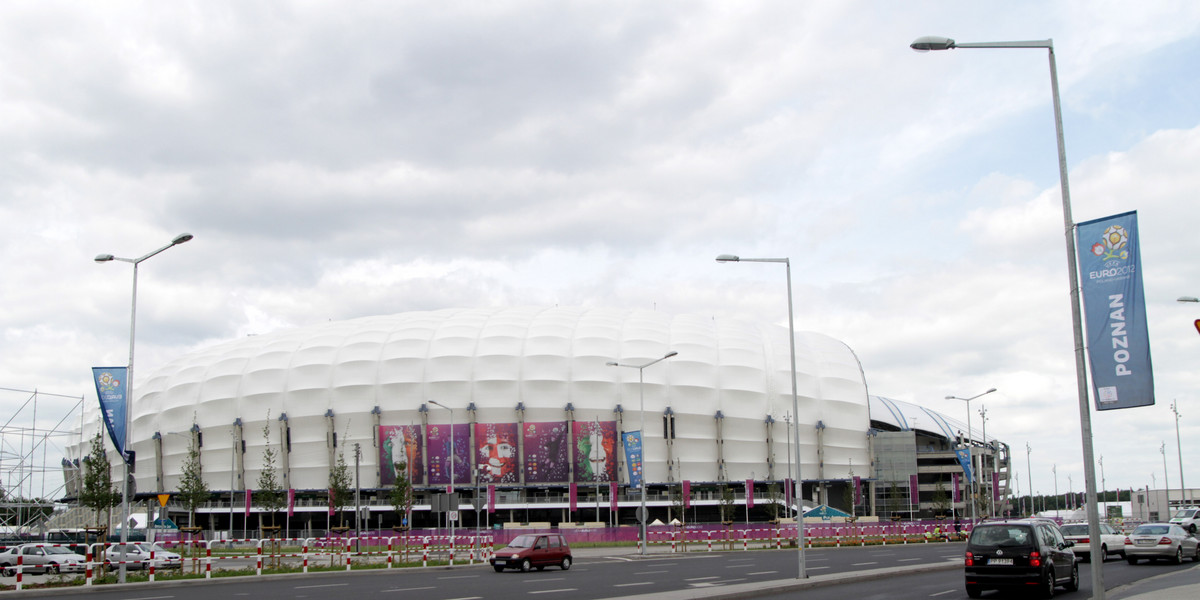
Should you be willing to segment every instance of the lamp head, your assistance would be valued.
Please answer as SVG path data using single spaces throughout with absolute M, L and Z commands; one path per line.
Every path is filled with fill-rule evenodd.
M 998 390 L 995 388 L 991 388 L 985 392 L 985 394 L 990 393 L 996 392 Z
M 950 38 L 938 36 L 923 36 L 913 41 L 910 46 L 914 51 L 921 52 L 952 49 L 956 47 L 955 41 Z
M 98 254 L 94 259 L 94 261 L 100 263 L 104 262 L 108 262 L 114 260 L 114 256 L 111 254 Z
M 178 245 L 189 241 L 193 239 L 193 235 L 189 233 L 182 233 L 175 237 L 172 241 L 172 245 Z
M 613 361 L 608 361 L 607 363 L 606 361 L 606 366 L 619 366 L 619 364 L 617 362 Z
M 670 352 L 663 356 L 664 359 L 673 357 L 679 354 L 678 353 L 677 351 L 670 351 Z
M 740 257 L 736 255 L 726 254 L 722 254 L 716 257 L 716 262 L 736 262 L 740 261 Z

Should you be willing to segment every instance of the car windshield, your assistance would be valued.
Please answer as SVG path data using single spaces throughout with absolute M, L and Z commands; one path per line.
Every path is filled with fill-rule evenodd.
M 45 549 L 47 554 L 55 554 L 59 555 L 64 554 L 75 554 L 68 549 L 60 547 L 46 547 Z
M 1197 511 L 1196 509 L 1185 509 L 1177 511 L 1174 515 L 1172 519 L 1188 519 L 1192 518 L 1196 515 Z
M 1088 535 L 1088 525 L 1080 524 L 1075 524 L 1071 525 L 1066 525 L 1060 528 L 1064 535 Z
M 152 551 L 156 553 L 161 553 L 165 552 L 164 548 L 163 548 L 157 544 L 141 543 L 136 544 L 137 549 L 143 552 L 148 553 Z
M 1135 535 L 1164 535 L 1168 533 L 1170 529 L 1170 527 L 1166 525 L 1143 525 L 1136 528 L 1133 533 Z
M 1028 546 L 1032 539 L 1029 527 L 1013 525 L 994 525 L 978 527 L 972 531 L 969 544 L 977 546 L 990 547 Z
M 508 543 L 508 547 L 513 548 L 528 548 L 532 547 L 538 536 L 526 535 L 518 536 Z

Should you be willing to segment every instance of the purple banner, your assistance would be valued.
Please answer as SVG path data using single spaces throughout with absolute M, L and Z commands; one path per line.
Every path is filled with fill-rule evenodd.
M 919 499 L 918 476 L 914 474 L 910 476 L 910 503 L 919 507 Z
M 617 441 L 615 421 L 577 421 L 572 424 L 575 452 L 575 478 L 577 482 L 584 483 L 611 481 L 615 480 L 617 467 L 616 456 L 616 447 Z
M 952 474 L 953 482 L 953 503 L 962 502 L 962 496 L 960 478 L 960 474 L 956 473 Z
M 690 508 L 691 503 L 690 500 L 691 489 L 691 484 L 690 480 L 683 480 L 682 485 L 681 491 L 683 498 L 682 497 L 684 509 Z
M 569 484 L 569 511 L 573 512 L 577 510 L 577 506 L 578 492 L 576 483 L 573 482 Z
M 862 504 L 862 492 L 861 479 L 858 475 L 853 477 L 854 493 L 854 503 L 856 506 Z
M 753 508 L 754 504 L 754 482 L 752 479 L 748 479 L 745 481 L 746 491 L 746 506 L 749 510 L 749 508 Z
M 487 504 L 488 502 L 487 511 L 489 513 L 494 513 L 496 508 L 496 490 L 495 485 L 489 484 L 487 487 Z
M 518 472 L 517 423 L 476 423 L 475 432 L 477 448 L 475 453 L 480 483 L 495 483 L 510 484 L 519 482 Z
M 526 423 L 524 433 L 525 477 L 526 483 L 566 482 L 569 475 L 568 452 L 568 430 L 566 421 L 559 422 L 544 422 Z
M 469 484 L 471 480 L 471 468 L 469 444 L 469 425 L 456 423 L 453 427 L 453 444 L 451 444 L 451 427 L 447 424 L 429 424 L 426 431 L 429 457 L 428 464 L 429 484 L 434 485 L 440 484 L 447 485 L 451 484 L 450 477 L 451 469 L 450 456 L 453 445 L 453 485 Z
M 389 486 L 394 485 L 396 478 L 395 463 L 400 462 L 407 464 L 407 471 L 410 483 L 417 485 L 424 483 L 419 479 L 424 473 L 424 464 L 421 451 L 421 426 L 414 425 L 384 426 L 379 426 L 380 452 L 379 460 L 382 486 Z
M 992 476 L 992 494 L 994 503 L 999 502 L 1000 497 L 999 490 L 999 474 L 993 471 Z

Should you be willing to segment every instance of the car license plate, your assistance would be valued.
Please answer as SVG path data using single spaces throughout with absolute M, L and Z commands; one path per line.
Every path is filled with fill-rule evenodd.
M 992 558 L 988 560 L 988 564 L 993 565 L 1013 565 L 1013 558 Z

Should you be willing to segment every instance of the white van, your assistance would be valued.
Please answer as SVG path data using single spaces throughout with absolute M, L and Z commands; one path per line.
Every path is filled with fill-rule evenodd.
M 1171 518 L 1169 523 L 1178 524 L 1190 533 L 1195 534 L 1200 526 L 1200 507 L 1185 507 L 1177 510 Z

